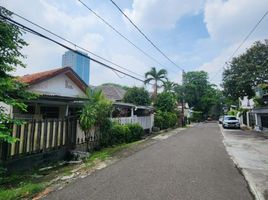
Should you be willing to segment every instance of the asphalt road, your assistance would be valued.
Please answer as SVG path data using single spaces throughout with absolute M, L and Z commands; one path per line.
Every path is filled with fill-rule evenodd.
M 121 199 L 126 200 L 138 199 L 143 200 L 167 200 L 169 199 L 176 200 L 244 200 L 253 199 L 247 188 L 247 185 L 243 177 L 236 168 L 226 152 L 222 141 L 222 137 L 218 125 L 213 123 L 200 124 L 156 143 L 142 150 L 83 179 L 79 179 L 69 185 L 60 191 L 53 192 L 45 198 L 48 199 L 62 199 L 67 200 L 71 199 L 104 200 L 108 199 L 113 200 Z

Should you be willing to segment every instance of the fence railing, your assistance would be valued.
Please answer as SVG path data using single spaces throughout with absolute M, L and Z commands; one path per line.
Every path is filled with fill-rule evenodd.
M 152 115 L 148 116 L 143 116 L 137 117 L 139 116 L 128 117 L 124 117 L 112 118 L 111 120 L 115 122 L 118 122 L 120 124 L 129 124 L 136 123 L 140 124 L 143 128 L 144 129 L 151 129 L 153 126 L 154 120 L 154 116 Z
M 19 140 L 13 144 L 9 144 L 4 142 L 0 144 L 0 160 L 4 161 L 22 156 L 48 151 L 67 146 L 71 147 L 75 144 L 76 140 L 76 133 L 77 123 L 75 118 L 67 118 L 63 119 L 39 120 L 28 120 L 22 125 L 13 125 L 12 132 L 12 136 L 18 138 Z
M 66 118 L 60 119 L 36 120 L 25 120 L 25 123 L 21 125 L 13 125 L 12 130 L 12 136 L 19 139 L 17 142 L 10 144 L 3 142 L 0 143 L 0 161 L 6 161 L 18 158 L 23 158 L 33 154 L 44 153 L 57 149 L 59 149 L 63 147 L 67 147 L 69 149 L 85 146 L 85 136 L 78 123 L 77 118 L 73 117 Z M 148 116 L 139 117 L 135 116 L 131 117 L 116 118 L 112 118 L 112 121 L 116 121 L 121 124 L 137 123 L 141 125 L 144 129 L 151 129 L 153 126 L 153 115 Z M 99 130 L 95 127 L 93 127 L 90 133 L 89 140 L 89 145 L 90 149 L 94 149 L 98 145 L 100 137 Z

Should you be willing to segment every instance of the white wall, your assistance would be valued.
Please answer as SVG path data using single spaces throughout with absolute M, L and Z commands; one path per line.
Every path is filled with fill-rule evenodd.
M 54 95 L 70 97 L 85 97 L 85 95 L 83 91 L 70 79 L 64 74 L 61 74 L 59 75 L 47 80 L 40 83 L 35 84 L 29 87 L 29 90 L 39 94 Z
M 13 110 L 12 112 L 12 106 L 6 104 L 2 102 L 0 102 L 0 108 L 1 106 L 4 110 L 4 113 L 8 114 L 12 114 Z
M 246 109 L 250 109 L 254 108 L 254 103 L 253 99 L 248 99 L 248 97 L 246 96 L 244 96 L 243 99 L 239 98 L 240 107 Z

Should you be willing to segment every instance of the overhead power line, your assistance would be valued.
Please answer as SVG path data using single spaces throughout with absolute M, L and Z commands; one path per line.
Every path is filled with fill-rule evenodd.
M 5 16 L 1 14 L 0 13 L 0 17 L 6 20 L 10 23 L 17 26 L 18 27 L 26 31 L 43 38 L 52 42 L 64 48 L 74 52 L 93 61 L 94 62 L 103 66 L 114 71 L 122 74 L 144 83 L 144 80 L 143 80 L 125 72 L 119 70 L 104 63 L 100 61 L 90 57 L 89 56 L 82 53 L 55 40 L 47 36 L 46 36 L 39 32 L 20 23 Z
M 111 2 L 123 15 L 138 31 L 154 48 L 170 62 L 175 66 L 183 71 L 185 70 L 183 68 L 179 66 L 166 55 L 160 48 L 156 46 L 148 36 L 146 36 L 146 34 L 133 22 L 123 11 L 113 0 L 110 0 Z
M 77 0 L 86 8 L 98 18 L 105 24 L 121 37 L 134 47 L 142 53 L 147 57 L 163 67 L 166 68 L 165 66 L 156 59 L 147 53 L 142 49 L 134 43 L 119 31 L 115 28 L 108 22 L 102 17 L 98 14 L 86 4 L 81 0 Z
M 241 42 L 238 46 L 234 51 L 231 56 L 227 59 L 227 62 L 226 60 L 220 69 L 219 67 L 219 69 L 215 74 L 214 78 L 212 80 L 216 78 L 216 77 L 225 66 L 234 56 L 237 52 L 249 38 L 254 32 L 263 20 L 268 14 L 268 10 L 267 10 L 253 27 L 246 36 Z
M 268 10 L 267 10 L 257 23 L 250 31 L 247 35 L 242 41 L 239 45 L 235 50 L 231 56 L 228 60 L 229 61 L 237 52 L 248 39 L 257 28 L 259 25 L 261 23 L 268 13 Z
M 128 68 L 121 66 L 105 58 L 100 56 L 93 52 L 86 49 L 85 48 L 73 43 L 73 42 L 53 32 L 34 22 L 18 14 L 13 12 L 14 15 L 20 18 L 37 27 L 51 34 L 68 43 L 90 54 L 107 62 L 113 65 L 125 70 L 138 76 L 143 78 L 145 76 L 140 74 L 139 74 L 133 71 L 128 69 Z

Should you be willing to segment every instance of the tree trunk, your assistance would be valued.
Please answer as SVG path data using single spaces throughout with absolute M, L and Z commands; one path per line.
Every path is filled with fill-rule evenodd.
M 154 90 L 153 101 L 154 105 L 156 103 L 157 95 L 157 90 L 158 88 L 157 83 L 157 79 L 155 82 L 154 88 L 155 86 Z

